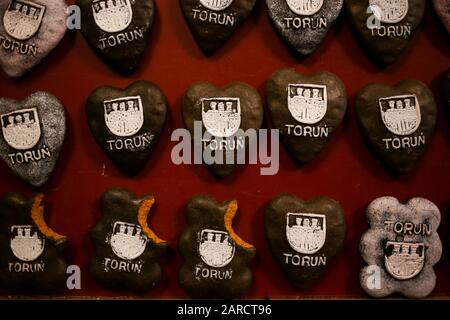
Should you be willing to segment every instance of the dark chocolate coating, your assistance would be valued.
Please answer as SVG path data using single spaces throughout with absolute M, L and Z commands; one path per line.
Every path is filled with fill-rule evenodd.
M 139 225 L 138 216 L 138 211 L 143 201 L 152 196 L 144 196 L 136 199 L 133 194 L 124 189 L 110 189 L 103 194 L 101 200 L 101 208 L 102 214 L 100 219 L 91 231 L 91 238 L 95 249 L 90 266 L 91 273 L 98 283 L 108 288 L 115 289 L 125 288 L 140 293 L 148 291 L 154 288 L 159 282 L 162 276 L 162 271 L 160 266 L 158 260 L 165 252 L 167 248 L 167 242 L 157 243 L 147 236 L 142 233 L 147 240 L 145 249 L 139 257 L 132 259 L 126 259 L 118 257 L 111 247 L 111 237 L 114 232 L 114 227 L 117 222 L 121 222 L 135 225 Z M 126 270 L 111 267 L 111 264 L 106 263 L 107 259 L 114 260 L 127 265 Z M 136 270 L 136 263 L 141 266 L 140 272 L 128 272 L 128 265 L 130 270 Z
M 187 221 L 187 226 L 180 237 L 178 245 L 179 250 L 184 259 L 184 263 L 179 273 L 179 278 L 180 284 L 187 292 L 191 296 L 195 298 L 208 298 L 231 299 L 239 297 L 245 294 L 251 286 L 252 282 L 252 273 L 248 265 L 255 257 L 256 251 L 254 247 L 246 248 L 235 243 L 235 251 L 234 256 L 229 264 L 220 268 L 209 267 L 201 258 L 199 250 L 199 235 L 202 230 L 209 229 L 220 231 L 229 234 L 225 226 L 224 218 L 230 201 L 227 201 L 222 204 L 217 203 L 215 199 L 207 196 L 197 196 L 192 198 L 186 206 L 185 214 Z M 201 277 L 195 274 L 196 267 L 201 268 L 206 268 L 214 272 L 232 272 L 232 279 L 217 279 Z
M 265 226 L 266 234 L 270 249 L 275 260 L 289 281 L 296 289 L 301 290 L 307 289 L 317 282 L 330 265 L 332 258 L 341 251 L 345 237 L 346 231 L 345 215 L 339 204 L 334 200 L 327 197 L 318 197 L 308 200 L 301 200 L 290 194 L 281 194 L 273 199 L 265 209 Z M 296 251 L 291 246 L 287 237 L 287 217 L 288 213 L 296 213 L 317 214 L 325 216 L 326 222 L 326 236 L 324 244 L 316 253 L 310 254 L 303 254 Z M 312 262 L 314 258 L 326 258 L 326 265 L 317 263 L 317 266 L 295 265 L 291 263 L 286 263 L 286 258 L 284 254 L 300 256 L 300 262 L 304 258 L 310 259 L 312 265 L 318 261 Z
M 217 11 L 209 9 L 201 4 L 199 0 L 179 0 L 184 16 L 196 42 L 201 49 L 206 55 L 210 55 L 222 46 L 235 32 L 250 14 L 256 4 L 256 0 L 233 0 L 229 6 L 223 10 Z M 208 14 L 204 20 L 199 19 L 200 12 L 207 12 Z M 227 22 L 230 18 L 234 19 L 234 23 Z M 221 21 L 224 23 L 215 23 L 210 21 Z M 211 15 L 215 18 L 210 20 Z
M 96 24 L 92 7 L 93 0 L 77 0 L 76 3 L 81 9 L 82 16 L 81 23 L 81 31 L 85 39 L 94 50 L 98 56 L 102 58 L 107 64 L 121 72 L 127 74 L 134 72 L 137 69 L 146 49 L 150 33 L 153 23 L 155 8 L 154 0 L 142 0 L 130 1 L 132 12 L 132 20 L 125 30 L 110 33 L 103 30 Z M 117 38 L 114 40 L 109 40 L 114 46 L 108 44 L 108 38 L 112 36 Z
M 386 29 L 387 33 L 389 29 L 396 28 L 400 30 L 405 27 L 411 28 L 411 34 L 404 33 L 403 36 L 372 36 L 372 30 L 368 28 L 368 21 L 371 26 L 374 21 L 372 12 L 367 13 L 369 6 L 369 0 L 346 0 L 347 11 L 351 25 L 362 46 L 376 63 L 382 66 L 390 64 L 397 60 L 406 48 L 414 36 L 423 18 L 425 9 L 425 0 L 408 0 L 408 11 L 406 16 L 400 22 L 394 23 L 387 23 L 381 22 L 381 27 Z M 398 34 L 402 34 L 401 30 Z
M 293 159 L 300 164 L 303 164 L 313 160 L 325 147 L 335 131 L 340 125 L 345 115 L 347 107 L 347 98 L 344 84 L 338 77 L 331 73 L 327 72 L 318 72 L 312 75 L 307 76 L 297 72 L 293 69 L 283 69 L 276 72 L 267 83 L 267 98 L 273 124 L 275 129 L 279 129 L 282 140 Z M 288 88 L 289 84 L 304 84 L 321 85 L 327 87 L 327 111 L 325 115 L 318 123 L 310 125 L 302 124 L 295 119 L 290 112 L 288 106 Z M 319 137 L 307 136 L 296 136 L 288 131 L 285 125 L 289 125 L 316 128 L 326 128 L 329 133 L 327 137 L 323 136 Z
M 194 121 L 202 121 L 202 109 L 201 98 L 231 97 L 240 99 L 241 113 L 241 122 L 240 127 L 244 132 L 249 129 L 253 129 L 257 131 L 261 128 L 264 112 L 261 99 L 257 91 L 247 84 L 238 82 L 230 84 L 222 88 L 219 88 L 209 83 L 201 82 L 191 86 L 183 96 L 182 105 L 182 113 L 185 126 L 189 131 L 194 139 Z M 227 150 L 224 153 L 224 159 L 223 164 L 215 163 L 207 166 L 217 177 L 222 178 L 231 174 L 237 164 L 226 164 L 225 159 L 227 152 L 235 152 L 235 160 L 237 151 Z M 246 146 L 248 146 L 248 139 L 246 139 Z M 201 141 L 194 141 L 194 143 L 201 143 Z M 203 143 L 199 148 L 204 148 Z M 203 124 L 203 132 L 206 130 Z
M 385 168 L 391 173 L 398 175 L 406 174 L 412 171 L 424 152 L 434 132 L 437 118 L 437 110 L 435 101 L 432 93 L 425 84 L 415 80 L 405 80 L 392 87 L 381 84 L 370 84 L 360 91 L 356 99 L 356 108 L 358 120 L 363 134 L 366 140 L 374 154 Z M 414 133 L 405 136 L 397 135 L 389 131 L 383 122 L 380 110 L 379 99 L 387 97 L 400 96 L 403 95 L 416 95 L 420 106 L 421 120 L 420 125 Z M 387 149 L 385 139 L 401 139 L 410 138 L 414 139 L 422 134 L 425 138 L 425 143 L 416 146 L 397 149 L 391 147 Z
M 67 264 L 64 258 L 64 252 L 67 246 L 67 239 L 63 238 L 57 241 L 44 235 L 33 220 L 31 212 L 32 206 L 34 202 L 34 198 L 26 198 L 20 194 L 13 193 L 3 196 L 0 200 L 0 286 L 15 292 L 24 290 L 42 293 L 46 293 L 64 288 L 66 281 L 66 274 Z M 11 241 L 13 237 L 13 226 L 32 226 L 38 237 L 44 240 L 44 247 L 42 253 L 35 259 L 31 261 L 25 261 L 20 259 L 13 253 L 12 248 Z M 31 248 L 36 249 L 38 246 L 29 245 L 28 250 Z M 19 270 L 18 265 L 21 265 L 19 273 L 13 270 Z
M 105 86 L 97 88 L 89 97 L 86 103 L 86 115 L 91 131 L 100 147 L 119 169 L 128 175 L 133 176 L 139 173 L 147 163 L 153 149 L 159 138 L 165 124 L 167 112 L 167 105 L 165 96 L 158 86 L 152 83 L 144 81 L 137 81 L 125 89 L 121 89 Z M 116 136 L 108 127 L 105 120 L 105 109 L 104 102 L 118 98 L 131 97 L 139 96 L 141 98 L 143 111 L 143 123 L 141 128 L 133 135 L 124 137 Z M 122 149 L 111 147 L 117 139 L 123 140 L 120 145 Z M 123 147 L 125 143 L 132 141 L 132 148 Z

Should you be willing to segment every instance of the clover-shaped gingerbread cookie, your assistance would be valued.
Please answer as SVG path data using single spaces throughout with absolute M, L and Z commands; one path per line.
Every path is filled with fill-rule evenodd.
M 368 265 L 361 270 L 360 279 L 362 288 L 371 296 L 379 298 L 384 297 L 396 292 L 400 293 L 409 298 L 420 298 L 428 296 L 434 289 L 436 281 L 436 277 L 433 267 L 440 259 L 442 251 L 442 246 L 437 231 L 441 220 L 440 212 L 437 206 L 428 200 L 421 198 L 414 198 L 403 204 L 393 197 L 383 197 L 375 200 L 370 204 L 367 210 L 367 218 L 371 228 L 363 236 L 360 243 L 360 250 L 362 257 Z
M 179 274 L 180 285 L 194 298 L 216 298 L 231 299 L 241 296 L 250 288 L 252 281 L 252 274 L 248 265 L 255 256 L 255 248 L 241 239 L 232 228 L 232 222 L 238 208 L 237 201 L 227 201 L 222 204 L 217 203 L 215 199 L 205 196 L 196 196 L 190 200 L 186 207 L 186 216 L 188 224 L 179 241 L 179 249 L 185 260 Z
M 91 261 L 91 272 L 94 277 L 101 285 L 111 288 L 126 288 L 138 292 L 148 291 L 156 286 L 161 279 L 162 271 L 157 259 L 164 253 L 167 247 L 167 243 L 159 238 L 147 225 L 147 217 L 155 201 L 154 197 L 149 195 L 137 198 L 126 189 L 111 189 L 103 194 L 101 202 L 102 216 L 93 229 L 91 235 L 95 249 L 95 253 Z
M 63 257 L 67 242 L 67 238 L 58 234 L 48 227 L 44 219 L 43 195 L 39 194 L 29 199 L 19 194 L 9 194 L 0 199 L 0 285 L 10 290 L 17 291 L 28 289 L 45 292 L 53 291 L 65 285 L 67 264 Z

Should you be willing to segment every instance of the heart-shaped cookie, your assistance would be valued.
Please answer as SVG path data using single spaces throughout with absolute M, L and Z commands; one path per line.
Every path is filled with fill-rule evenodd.
M 64 141 L 66 128 L 66 121 L 64 108 L 58 99 L 46 92 L 37 92 L 20 102 L 10 99 L 0 98 L 0 119 L 2 131 L 0 138 L 0 156 L 6 163 L 14 173 L 31 185 L 35 187 L 39 187 L 45 184 L 53 171 L 59 156 Z
M 149 36 L 153 21 L 155 8 L 154 5 L 154 0 L 122 0 L 118 1 L 104 0 L 77 0 L 76 3 L 81 9 L 82 14 L 81 25 L 81 32 L 89 44 L 100 57 L 108 64 L 119 71 L 125 73 L 130 73 L 136 70 L 147 46 Z
M 424 15 L 425 5 L 425 0 L 347 0 L 346 4 L 349 17 L 354 30 L 362 45 L 374 61 L 382 65 L 386 65 L 395 61 L 402 53 L 406 48 L 413 37 L 421 22 Z
M 356 109 L 359 123 L 365 138 L 375 155 L 390 172 L 396 174 L 405 174 L 411 172 L 425 150 L 434 132 L 437 115 L 436 104 L 432 93 L 425 84 L 415 80 L 404 80 L 394 87 L 390 87 L 382 84 L 370 84 L 358 93 L 356 100 Z
M 107 288 L 126 288 L 138 292 L 145 292 L 155 287 L 161 279 L 162 271 L 157 259 L 164 254 L 167 248 L 167 242 L 159 238 L 147 225 L 147 217 L 155 201 L 154 197 L 150 195 L 137 198 L 131 193 L 124 189 L 111 189 L 103 194 L 101 202 L 102 216 L 91 231 L 91 236 L 95 249 L 95 253 L 91 260 L 91 273 L 98 282 Z
M 8 76 L 13 77 L 20 77 L 42 61 L 59 43 L 65 35 L 67 28 L 66 22 L 67 18 L 67 6 L 64 0 L 0 0 L 0 65 Z
M 233 34 L 247 18 L 255 6 L 256 0 L 179 0 L 184 16 L 196 42 L 205 54 L 209 55 L 221 47 Z
M 275 28 L 286 44 L 297 53 L 303 55 L 308 55 L 315 51 L 320 45 L 331 27 L 339 15 L 343 6 L 343 0 L 266 0 L 269 16 Z
M 332 259 L 342 248 L 346 232 L 346 226 L 344 213 L 338 202 L 326 197 L 317 197 L 307 201 L 301 200 L 290 194 L 281 194 L 271 201 L 265 210 L 265 229 L 270 249 L 274 258 L 287 278 L 296 289 L 301 290 L 308 288 L 321 277 L 326 270 Z
M 180 285 L 194 298 L 212 298 L 229 299 L 236 298 L 245 294 L 252 284 L 252 274 L 248 265 L 254 257 L 256 252 L 255 248 L 241 239 L 234 231 L 232 225 L 233 219 L 238 209 L 237 201 L 227 201 L 222 204 L 217 203 L 215 199 L 205 196 L 196 196 L 190 200 L 186 207 L 185 212 L 188 225 L 179 239 L 179 250 L 185 260 L 179 274 Z
M 166 99 L 159 87 L 152 83 L 144 81 L 137 81 L 125 89 L 121 89 L 105 86 L 97 88 L 89 97 L 86 104 L 86 115 L 92 132 L 98 144 L 106 154 L 120 170 L 129 175 L 135 175 L 145 166 L 165 124 L 167 111 Z
M 370 295 L 379 298 L 385 297 L 395 292 L 400 293 L 407 297 L 416 299 L 428 296 L 435 289 L 436 277 L 433 267 L 441 258 L 442 246 L 437 230 L 441 219 L 439 208 L 428 200 L 421 198 L 414 198 L 403 204 L 393 197 L 382 197 L 373 201 L 367 208 L 367 218 L 370 228 L 361 238 L 360 247 L 361 256 L 367 264 L 361 271 L 360 276 L 361 287 Z
M 450 34 L 450 2 L 447 0 L 433 0 L 433 2 L 435 9 L 442 21 L 445 27 Z
M 222 88 L 218 88 L 211 84 L 205 82 L 192 85 L 184 95 L 182 103 L 182 110 L 185 126 L 191 134 L 194 144 L 195 150 L 201 150 L 203 162 L 207 165 L 216 176 L 222 178 L 231 174 L 238 162 L 239 156 L 245 155 L 249 140 L 245 136 L 245 132 L 250 129 L 257 131 L 261 128 L 264 112 L 261 99 L 257 91 L 249 85 L 242 83 L 232 83 Z
M 347 99 L 344 85 L 338 77 L 328 72 L 319 72 L 309 76 L 297 72 L 293 69 L 283 69 L 276 72 L 267 83 L 267 93 L 268 103 L 274 128 L 280 130 L 282 141 L 291 155 L 298 163 L 303 164 L 313 160 L 326 145 L 336 129 L 340 126 L 347 109 Z
M 58 234 L 48 227 L 44 219 L 43 195 L 39 194 L 30 199 L 18 194 L 9 194 L 0 199 L 0 280 L 1 286 L 13 291 L 29 289 L 46 292 L 62 288 L 66 283 L 66 271 L 67 265 L 64 257 L 64 251 L 67 245 L 67 238 Z

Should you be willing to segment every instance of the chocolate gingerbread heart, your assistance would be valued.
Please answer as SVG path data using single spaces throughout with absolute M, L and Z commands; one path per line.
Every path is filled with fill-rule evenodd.
M 147 217 L 155 201 L 154 197 L 150 195 L 136 198 L 126 189 L 111 189 L 103 194 L 101 201 L 101 217 L 92 230 L 91 237 L 95 248 L 95 252 L 91 260 L 91 272 L 95 279 L 102 285 L 109 288 L 126 288 L 138 292 L 145 292 L 155 287 L 161 279 L 162 271 L 157 259 L 164 254 L 167 248 L 167 242 L 159 238 L 147 225 Z
M 301 200 L 290 194 L 281 194 L 272 200 L 265 210 L 265 227 L 270 249 L 274 258 L 285 275 L 293 286 L 300 290 L 308 288 L 319 279 L 326 270 L 332 259 L 342 248 L 346 231 L 346 224 L 343 210 L 337 202 L 327 197 L 317 197 L 307 201 Z
M 144 54 L 153 22 L 155 7 L 154 0 L 122 0 L 118 1 L 102 0 L 77 0 L 76 3 L 80 8 L 82 13 L 81 26 L 81 32 L 89 44 L 100 57 L 111 66 L 121 72 L 126 73 L 130 73 L 136 70 Z
M 18 194 L 8 194 L 0 199 L 0 285 L 14 291 L 27 289 L 46 292 L 55 290 L 64 287 L 66 280 L 66 271 L 67 265 L 63 256 L 67 243 L 67 238 L 58 234 L 49 228 L 44 219 L 43 195 L 39 194 L 30 199 Z
M 185 261 L 179 273 L 180 285 L 194 298 L 214 298 L 229 299 L 236 298 L 245 294 L 252 284 L 252 274 L 248 265 L 254 257 L 256 252 L 255 248 L 240 238 L 233 229 L 232 225 L 233 219 L 238 209 L 237 201 L 227 201 L 222 204 L 217 203 L 215 199 L 207 196 L 197 196 L 192 198 L 186 206 L 185 213 L 188 225 L 179 239 L 178 247 Z
M 344 117 L 347 106 L 347 99 L 344 85 L 338 77 L 328 72 L 319 72 L 309 76 L 299 73 L 292 69 L 283 69 L 276 72 L 268 82 L 267 87 L 268 102 L 274 127 L 280 131 L 283 142 L 291 155 L 298 163 L 303 164 L 313 160 L 327 144 L 335 131 L 340 125 Z
M 343 0 L 266 0 L 266 4 L 269 12 L 269 16 L 275 28 L 286 44 L 297 53 L 304 55 L 309 55 L 318 48 L 340 13 L 343 6 Z
M 185 18 L 195 40 L 204 53 L 208 55 L 211 54 L 223 45 L 235 32 L 246 19 L 254 8 L 256 0 L 180 0 L 180 4 Z
M 263 110 L 261 98 L 255 89 L 244 83 L 232 83 L 222 88 L 218 88 L 211 84 L 204 82 L 192 85 L 184 95 L 182 103 L 182 112 L 185 125 L 191 134 L 194 144 L 195 150 L 202 150 L 203 161 L 217 177 L 222 178 L 232 173 L 237 163 L 238 155 L 245 155 L 249 141 L 245 136 L 245 132 L 250 129 L 259 131 L 263 120 Z
M 450 4 L 448 0 L 433 0 L 433 2 L 435 9 L 442 21 L 448 33 L 449 32 L 450 34 Z
M 365 87 L 358 95 L 356 99 L 356 108 L 359 123 L 365 138 L 375 155 L 390 172 L 396 174 L 406 174 L 413 170 L 429 143 L 435 129 L 437 113 L 436 104 L 432 94 L 425 84 L 415 80 L 404 80 L 394 87 L 390 87 L 382 84 L 372 84 Z
M 354 30 L 362 45 L 374 61 L 382 65 L 387 65 L 397 60 L 412 39 L 420 24 L 424 15 L 425 5 L 425 0 L 347 0 L 346 4 L 349 17 Z
M 66 128 L 66 121 L 64 108 L 57 98 L 48 93 L 42 92 L 36 92 L 21 102 L 10 99 L 0 98 L 0 118 L 2 130 L 0 137 L 0 157 L 3 159 L 13 172 L 32 186 L 39 187 L 45 184 L 53 171 L 60 154 L 64 140 Z
M 437 230 L 439 226 L 441 217 L 439 208 L 428 200 L 421 198 L 414 198 L 403 204 L 393 197 L 382 197 L 373 201 L 367 208 L 367 218 L 370 228 L 361 238 L 360 247 L 361 256 L 367 264 L 361 271 L 360 280 L 362 288 L 370 295 L 378 298 L 385 297 L 393 293 L 398 292 L 409 298 L 422 298 L 427 296 L 435 289 L 436 277 L 433 267 L 440 259 L 442 251 L 442 245 Z
M 13 77 L 20 77 L 41 62 L 60 42 L 66 33 L 67 27 L 67 6 L 64 0 L 0 0 L 0 65 L 8 76 Z
M 119 169 L 129 175 L 136 175 L 146 164 L 153 148 L 158 140 L 165 123 L 167 111 L 166 99 L 159 87 L 152 83 L 144 81 L 137 81 L 125 89 L 121 89 L 105 86 L 97 88 L 89 97 L 86 104 L 86 114 L 91 131 L 100 147 Z

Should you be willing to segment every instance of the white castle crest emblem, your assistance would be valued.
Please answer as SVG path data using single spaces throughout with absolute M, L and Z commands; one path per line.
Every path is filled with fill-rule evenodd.
M 110 238 L 110 244 L 113 251 L 119 258 L 126 260 L 133 260 L 141 256 L 145 250 L 147 245 L 148 239 L 142 232 L 142 228 L 138 225 L 119 221 L 114 223 L 112 234 Z
M 13 253 L 15 257 L 22 261 L 26 262 L 30 262 L 35 260 L 39 258 L 43 252 L 45 247 L 45 239 L 41 238 L 38 233 L 37 228 L 30 225 L 16 225 L 11 227 L 11 233 L 10 246 Z
M 221 11 L 225 9 L 231 5 L 233 1 L 234 0 L 200 0 L 200 3 L 205 7 L 211 10 L 216 11 Z
M 301 254 L 313 254 L 319 251 L 325 243 L 326 237 L 326 215 L 304 213 L 287 213 L 286 232 L 287 239 L 292 249 Z
M 323 119 L 327 112 L 327 87 L 322 85 L 302 84 L 289 84 L 288 89 L 288 107 L 290 112 L 294 119 L 301 123 L 310 125 L 318 123 Z
M 240 98 L 206 98 L 201 100 L 202 110 L 202 119 L 205 127 L 212 136 L 225 138 L 234 135 L 238 131 L 241 124 L 241 113 Z
M 28 109 L 24 109 L 1 115 L 1 123 L 3 136 L 8 145 L 17 150 L 27 150 L 33 148 L 39 141 L 41 137 L 41 130 L 38 113 L 36 108 L 32 108 Z
M 210 267 L 219 268 L 227 266 L 231 262 L 234 257 L 235 251 L 235 244 L 227 232 L 219 231 L 215 230 L 205 229 L 199 233 L 199 253 L 202 260 Z
M 120 137 L 127 137 L 136 134 L 142 127 L 144 122 L 144 118 L 142 101 L 140 96 L 135 96 L 131 97 L 127 97 L 104 101 L 105 121 L 106 124 L 111 133 Z
M 104 31 L 109 33 L 113 33 L 120 32 L 124 30 L 131 24 L 133 17 L 133 11 L 131 5 L 130 0 L 94 0 L 92 3 L 92 8 L 94 19 L 98 27 Z
M 421 121 L 421 115 L 420 106 L 417 97 L 414 95 L 404 95 L 400 96 L 397 96 L 379 99 L 382 120 L 388 130 L 392 133 L 398 135 L 409 135 L 415 132 L 419 128 Z
M 409 8 L 408 0 L 369 0 L 369 4 L 371 8 L 373 13 L 378 20 L 385 23 L 397 23 L 403 20 L 406 16 L 408 12 Z
M 3 21 L 4 28 L 8 35 L 18 40 L 28 40 L 37 33 L 40 27 L 45 13 L 46 7 L 38 3 L 26 0 L 11 0 L 4 14 Z
M 312 15 L 318 12 L 322 7 L 324 3 L 324 0 L 286 0 L 287 3 L 290 9 L 291 10 L 295 13 L 299 15 L 302 15 L 307 16 Z
M 423 270 L 425 259 L 425 245 L 422 243 L 412 243 L 388 241 L 385 250 L 385 266 L 390 275 L 399 280 L 408 280 L 418 275 Z

